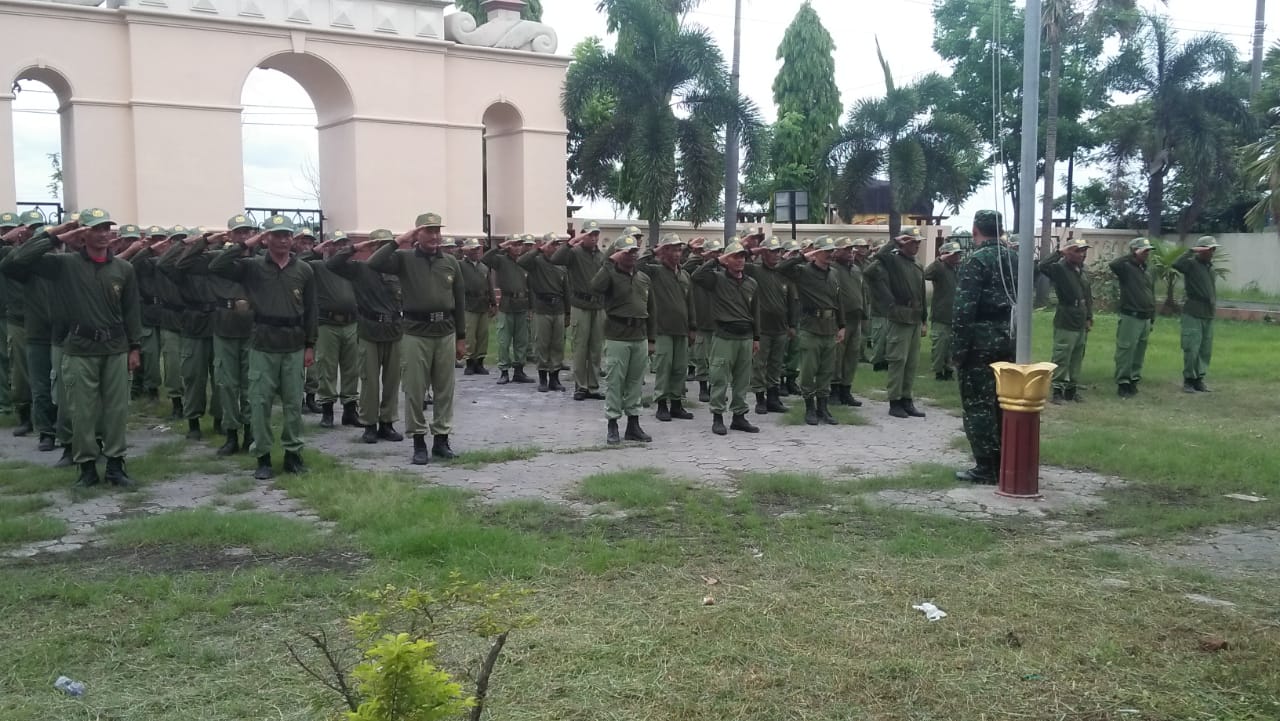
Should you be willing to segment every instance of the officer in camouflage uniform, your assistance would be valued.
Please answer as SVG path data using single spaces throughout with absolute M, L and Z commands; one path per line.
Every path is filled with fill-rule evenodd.
M 1038 271 L 1048 277 L 1053 285 L 1057 299 L 1054 321 L 1052 361 L 1057 366 L 1053 373 L 1052 403 L 1058 404 L 1068 401 L 1082 402 L 1079 385 L 1083 360 L 1086 350 L 1088 334 L 1093 326 L 1092 302 L 1090 282 L 1083 268 L 1089 246 L 1083 238 L 1069 240 L 1061 247 L 1038 264 Z
M 183 409 L 188 425 L 187 440 L 198 440 L 202 438 L 201 419 L 208 409 L 212 411 L 215 432 L 221 432 L 221 401 L 215 393 L 211 401 L 209 393 L 210 382 L 214 380 L 213 359 L 213 318 L 218 305 L 209 276 L 191 275 L 178 267 L 178 262 L 189 246 L 197 240 L 185 226 L 177 225 L 168 230 L 168 239 L 178 250 L 173 249 L 161 257 L 158 267 L 178 288 L 185 306 L 181 318 L 181 373 L 183 388 Z
M 639 249 L 634 236 L 622 236 L 615 243 L 609 256 L 593 279 L 591 289 L 602 298 L 606 313 L 604 354 L 605 360 L 607 443 L 615 446 L 624 439 L 648 443 L 653 439 L 640 427 L 641 389 L 649 352 L 654 352 L 656 337 L 654 302 L 649 276 L 637 267 Z M 627 418 L 626 435 L 619 437 L 618 421 L 625 414 Z
M 954 379 L 954 369 L 951 363 L 952 322 L 956 282 L 956 269 L 962 260 L 960 244 L 949 242 L 940 246 L 938 258 L 925 269 L 925 280 L 932 284 L 932 293 L 930 299 L 930 315 L 931 365 L 937 381 L 948 381 Z
M 363 360 L 359 406 L 363 427 L 362 441 L 369 444 L 384 440 L 398 443 L 405 438 L 393 427 L 398 411 L 401 376 L 401 341 L 403 337 L 400 282 L 396 276 L 379 273 L 366 263 L 375 248 L 396 238 L 389 229 L 377 229 L 372 232 L 369 240 L 353 245 L 344 245 L 325 262 L 329 270 L 351 282 L 355 294 L 359 318 L 359 338 Z M 478 252 L 479 243 L 470 241 Z
M 901 418 L 926 416 L 914 406 L 912 394 L 918 360 L 920 338 L 928 316 L 923 270 L 915 260 L 922 238 L 912 231 L 899 236 L 876 253 L 874 264 L 867 269 L 866 278 L 884 316 L 885 361 L 887 365 L 886 388 L 891 416 Z
M 1117 278 L 1120 294 L 1115 356 L 1115 378 L 1120 398 L 1129 398 L 1138 394 L 1148 341 L 1155 319 L 1155 276 L 1148 267 L 1147 259 L 1152 249 L 1151 243 L 1146 238 L 1136 238 L 1129 243 L 1130 253 L 1112 261 L 1108 267 Z
M 680 266 L 685 244 L 678 234 L 669 234 L 661 239 L 652 257 L 641 261 L 639 267 L 649 278 L 654 302 L 655 347 L 652 358 L 655 376 L 656 419 L 663 422 L 692 419 L 693 415 L 683 405 L 687 389 L 686 385 L 689 349 L 695 330 L 692 323 L 692 285 L 688 273 Z
M 963 410 L 963 424 L 975 461 L 974 468 L 956 473 L 960 480 L 976 483 L 996 484 L 1000 463 L 1002 413 L 999 407 L 992 362 L 1013 362 L 1012 312 L 1017 293 L 1016 283 L 1017 255 L 998 241 L 1001 218 L 997 211 L 983 210 L 975 215 L 973 234 L 976 249 L 962 264 L 958 273 L 953 323 L 953 352 Z
M 8 349 L 6 312 L 6 302 L 7 294 L 4 275 L 0 275 L 0 415 L 11 413 L 13 409 L 10 400 L 10 369 Z M 2 212 L 0 216 L 0 237 L 19 227 L 18 214 L 11 212 Z M 4 242 L 0 240 L 0 260 L 7 251 L 4 246 Z
M 1216 277 L 1213 267 L 1213 258 L 1219 245 L 1213 236 L 1203 236 L 1173 264 L 1173 268 L 1184 276 L 1185 296 L 1181 319 L 1181 345 L 1184 363 L 1184 392 L 1210 392 L 1203 381 L 1212 356 L 1213 332 L 1213 321 L 1216 314 Z
M 488 348 L 490 319 L 498 312 L 494 298 L 490 268 L 481 261 L 483 247 L 479 239 L 468 239 L 463 243 L 459 260 L 465 287 L 467 352 L 464 375 L 489 375 L 489 371 L 483 366 Z
M 692 296 L 696 331 L 694 343 L 691 349 L 690 359 L 694 368 L 694 378 L 699 384 L 699 401 L 709 403 L 711 399 L 709 377 L 710 346 L 715 330 L 715 322 L 711 307 L 713 302 L 711 292 L 701 285 L 693 284 Z M 691 254 L 684 266 L 685 271 L 691 274 L 708 261 L 717 259 L 724 248 L 723 241 L 716 239 L 695 239 L 695 243 L 702 240 L 698 246 L 691 245 Z
M 97 208 L 83 211 L 78 219 L 47 230 L 7 257 L 2 263 L 12 265 L 18 277 L 33 275 L 53 280 L 55 296 L 77 311 L 65 343 L 63 363 L 64 386 L 71 411 L 73 459 L 81 468 L 77 485 L 92 486 L 99 482 L 96 463 L 100 450 L 107 458 L 105 478 L 111 484 L 128 488 L 134 485 L 124 466 L 128 409 L 129 375 L 140 367 L 141 320 L 137 288 L 132 264 L 114 257 L 109 251 L 112 220 L 106 211 Z M 51 253 L 55 246 L 74 234 L 83 240 L 83 249 L 73 253 Z
M 377 272 L 397 276 L 401 283 L 405 336 L 402 342 L 403 380 L 407 432 L 414 438 L 413 465 L 426 465 L 432 454 L 439 459 L 450 459 L 456 456 L 448 441 L 452 427 L 455 383 L 454 362 L 466 353 L 465 290 L 458 260 L 440 251 L 442 219 L 437 213 L 423 213 L 416 218 L 414 229 L 400 235 L 394 243 L 386 242 L 369 258 L 368 266 Z M 427 426 L 421 400 L 430 388 L 434 394 L 432 425 Z M 433 445 L 429 456 L 424 434 L 429 430 L 433 435 Z
M 516 262 L 527 272 L 529 289 L 532 299 L 534 337 L 539 379 L 538 392 L 566 391 L 559 378 L 565 344 L 564 330 L 569 321 L 568 289 L 565 269 L 552 263 L 550 258 L 563 242 L 553 233 L 546 233 L 531 249 L 520 256 Z
M 865 315 L 866 291 L 861 267 L 856 263 L 855 252 L 864 254 L 868 244 L 865 239 L 838 238 L 836 242 L 831 265 L 832 270 L 840 289 L 840 300 L 846 323 L 845 340 L 837 345 L 835 367 L 832 380 L 831 397 L 835 403 L 859 408 L 863 404 L 851 394 L 862 352 L 861 324 Z
M 517 263 L 518 257 L 532 246 L 525 244 L 523 236 L 517 235 L 500 243 L 483 256 L 483 263 L 490 268 L 495 286 L 494 293 L 499 305 L 499 314 L 497 318 L 497 337 L 500 375 L 498 384 L 535 382 L 525 374 L 524 365 L 528 354 L 530 298 L 526 271 Z
M 846 323 L 839 295 L 840 290 L 835 273 L 830 266 L 830 257 L 834 250 L 834 242 L 824 236 L 815 240 L 813 247 L 802 255 L 780 263 L 777 270 L 794 282 L 798 298 L 800 319 L 798 325 L 801 351 L 800 372 L 800 386 L 806 406 L 805 422 L 809 425 L 827 424 L 835 426 L 839 422 L 830 414 L 828 405 L 829 393 L 835 368 L 835 348 L 846 338 Z
M 703 263 L 691 276 L 694 287 L 702 286 L 712 294 L 711 311 L 715 325 L 710 351 L 711 404 L 713 417 L 712 430 L 717 435 L 726 435 L 728 429 L 758 434 L 759 428 L 751 424 L 746 417 L 754 356 L 758 352 L 760 333 L 758 298 L 758 283 L 743 271 L 751 252 L 738 241 L 733 241 L 718 258 Z M 733 415 L 727 430 L 722 417 L 727 407 Z
M 777 269 L 783 247 L 775 236 L 757 245 L 752 254 L 759 262 L 745 264 L 744 271 L 756 281 L 758 288 L 758 305 L 760 313 L 760 331 L 759 352 L 755 354 L 753 365 L 752 388 L 756 399 L 755 411 L 759 416 L 768 413 L 785 413 L 788 409 L 780 401 L 781 387 L 786 357 L 790 341 L 795 338 L 798 306 L 795 284 Z
M 340 246 L 349 244 L 346 234 L 337 230 L 311 254 L 303 257 L 311 266 L 315 276 L 317 302 L 319 317 L 315 370 L 318 382 L 317 400 L 321 410 L 320 427 L 334 427 L 334 407 L 336 402 L 342 405 L 341 426 L 362 427 L 358 406 L 361 356 L 357 328 L 357 305 L 355 292 L 350 281 L 328 269 L 325 260 L 333 255 Z

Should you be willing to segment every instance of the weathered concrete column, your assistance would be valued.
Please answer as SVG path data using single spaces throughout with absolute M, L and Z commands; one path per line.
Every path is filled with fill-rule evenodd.
M 990 364 L 995 373 L 997 394 L 1002 412 L 1001 461 L 997 494 L 1008 497 L 1033 499 L 1041 497 L 1038 487 L 1040 436 L 1040 417 L 1051 389 L 1052 372 L 1057 365 L 1045 362 L 1023 365 L 1004 362 Z
M 0 93 L 0 168 L 8 169 L 0 174 L 0 208 L 11 210 L 16 206 L 15 148 L 13 132 L 13 121 L 12 104 L 15 96 L 5 88 Z

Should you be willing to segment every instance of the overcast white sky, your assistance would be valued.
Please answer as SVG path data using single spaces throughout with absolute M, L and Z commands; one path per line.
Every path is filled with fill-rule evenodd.
M 310 206 L 312 192 L 304 167 L 317 164 L 317 137 L 311 101 L 299 85 L 279 72 L 258 70 L 251 74 L 243 93 L 244 113 L 245 194 L 247 206 L 277 205 Z M 876 63 L 874 41 L 878 34 L 896 79 L 901 83 L 929 71 L 948 72 L 947 66 L 932 50 L 931 0 L 883 0 L 877 4 L 843 0 L 811 0 L 836 42 L 836 79 L 846 109 L 859 98 L 881 94 L 884 83 Z M 19 200 L 46 200 L 49 169 L 47 154 L 59 151 L 59 133 L 55 99 L 43 86 L 26 83 L 14 103 L 15 166 Z M 744 0 L 742 89 L 772 121 L 774 111 L 771 86 L 779 64 L 775 57 L 778 43 L 803 0 Z M 1166 14 L 1183 37 L 1215 30 L 1235 43 L 1245 58 L 1251 51 L 1251 34 L 1256 0 L 1170 0 L 1168 7 L 1155 0 L 1141 0 L 1142 4 Z M 558 30 L 561 54 L 567 54 L 577 42 L 591 35 L 605 36 L 605 19 L 595 12 L 596 0 L 543 0 L 544 21 Z M 727 56 L 731 56 L 734 0 L 705 0 L 690 19 L 711 29 Z M 984 188 L 950 222 L 967 223 L 975 210 L 996 204 L 998 195 L 993 188 Z M 606 202 L 587 206 L 579 215 L 608 218 L 614 212 Z M 1266 33 L 1268 47 L 1280 38 L 1280 23 L 1270 23 Z M 1277 11 L 1273 2 L 1270 17 Z

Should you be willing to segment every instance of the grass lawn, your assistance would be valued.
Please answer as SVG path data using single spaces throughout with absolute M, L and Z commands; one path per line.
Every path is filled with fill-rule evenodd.
M 494 677 L 486 718 L 593 721 L 784 719 L 951 720 L 1006 719 L 1271 721 L 1280 717 L 1275 578 L 1218 578 L 1196 568 L 1170 568 L 1108 548 L 1048 544 L 1041 528 L 1024 521 L 983 524 L 871 507 L 859 495 L 888 487 L 945 488 L 955 485 L 948 468 L 924 465 L 899 478 L 854 479 L 796 474 L 744 474 L 731 495 L 700 488 L 652 468 L 600 473 L 577 483 L 573 508 L 531 501 L 486 505 L 455 489 L 422 487 L 420 476 L 355 472 L 314 453 L 308 476 L 279 478 L 279 485 L 333 528 L 257 512 L 233 498 L 251 488 L 234 474 L 219 486 L 230 507 L 120 518 L 106 534 L 106 544 L 79 554 L 2 562 L 0 593 L 0 720 L 328 720 L 337 708 L 290 660 L 286 646 L 307 629 L 332 629 L 358 606 L 351 592 L 387 584 L 431 586 L 455 568 L 471 579 L 514 582 L 535 592 L 528 603 L 538 625 L 514 632 Z M 1042 452 L 1046 462 L 1116 474 L 1133 481 L 1089 521 L 1143 540 L 1214 523 L 1275 521 L 1280 491 L 1280 457 L 1268 444 L 1280 382 L 1271 360 L 1280 330 L 1260 325 L 1220 324 L 1209 395 L 1181 394 L 1176 320 L 1157 323 L 1140 398 L 1121 402 L 1109 380 L 1114 320 L 1103 316 L 1085 367 L 1088 401 L 1046 411 Z M 67 472 L 50 473 L 9 461 L 0 467 L 0 544 L 58 536 L 47 493 L 66 484 Z M 160 447 L 130 465 L 142 478 L 233 469 L 239 464 L 182 457 L 178 445 Z M 869 403 L 844 420 L 853 423 L 888 411 L 876 388 L 884 377 L 862 368 L 855 393 Z M 915 396 L 954 411 L 958 404 L 954 383 L 939 383 L 922 377 Z M 467 467 L 531 457 L 540 448 L 460 458 Z M 51 687 L 63 673 L 88 684 L 87 696 L 72 700 Z M 910 606 L 931 600 L 951 615 L 932 624 Z M 1220 498 L 1231 491 L 1261 494 L 1274 502 L 1251 504 Z M 1184 595 L 1201 594 L 1236 603 L 1228 609 L 1194 602 Z M 1047 314 L 1036 337 L 1039 357 L 1048 357 Z M 463 649 L 446 643 L 451 670 L 462 669 Z M 1212 636 L 1229 642 L 1216 653 L 1201 647 Z

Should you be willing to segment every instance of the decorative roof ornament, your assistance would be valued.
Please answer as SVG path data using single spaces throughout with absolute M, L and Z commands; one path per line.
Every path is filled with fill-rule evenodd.
M 444 16 L 445 39 L 465 45 L 515 50 L 554 55 L 558 47 L 558 38 L 555 30 L 546 24 L 522 19 L 521 12 L 526 4 L 524 0 L 486 0 L 481 4 L 489 19 L 485 24 L 478 24 L 476 18 L 463 11 Z

